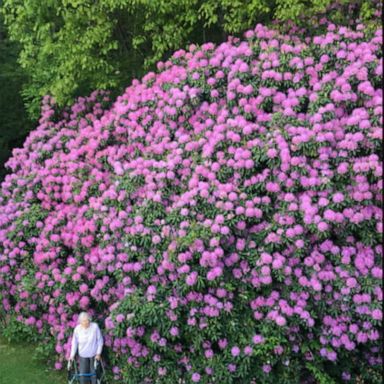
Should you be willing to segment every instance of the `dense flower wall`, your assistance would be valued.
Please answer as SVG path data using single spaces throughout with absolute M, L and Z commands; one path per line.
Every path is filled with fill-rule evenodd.
M 329 383 L 355 380 L 359 376 L 373 383 L 381 367 L 382 275 L 382 212 L 380 207 L 382 190 L 382 87 L 381 29 L 370 35 L 361 24 L 354 30 L 329 24 L 325 34 L 303 38 L 299 30 L 284 35 L 260 25 L 246 32 L 243 39 L 232 37 L 218 46 L 210 43 L 178 51 L 140 81 L 135 80 L 111 106 L 107 92 L 96 92 L 77 101 L 72 108 L 59 114 L 51 97 L 45 97 L 39 126 L 29 135 L 22 149 L 15 149 L 6 166 L 12 170 L 0 187 L 0 300 L 3 313 L 33 329 L 57 354 L 56 368 L 60 368 L 68 355 L 71 332 L 80 311 L 89 310 L 103 328 L 106 352 L 118 382 L 176 383 L 180 377 L 187 383 L 294 383 L 313 378 Z

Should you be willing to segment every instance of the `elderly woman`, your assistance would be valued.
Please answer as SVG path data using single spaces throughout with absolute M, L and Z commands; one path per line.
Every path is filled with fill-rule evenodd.
M 80 374 L 86 374 L 91 373 L 95 374 L 94 363 L 94 359 L 100 360 L 103 346 L 103 338 L 101 332 L 97 323 L 91 321 L 91 316 L 86 312 L 81 312 L 78 318 L 78 324 L 75 328 L 73 333 L 70 357 L 70 361 L 74 359 L 77 351 L 78 350 L 80 365 Z M 89 377 L 84 376 L 80 376 L 81 380 L 81 384 L 88 383 Z M 96 375 L 90 376 L 92 384 L 96 384 Z

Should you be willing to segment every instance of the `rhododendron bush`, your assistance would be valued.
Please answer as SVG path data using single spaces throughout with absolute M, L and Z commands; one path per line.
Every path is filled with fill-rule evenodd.
M 297 383 L 314 379 L 329 383 L 362 379 L 370 383 L 378 382 L 381 367 L 382 275 L 381 147 L 382 141 L 381 30 L 369 34 L 361 24 L 354 30 L 329 24 L 325 34 L 303 39 L 301 31 L 293 29 L 286 36 L 260 25 L 246 32 L 243 39 L 232 37 L 218 46 L 208 43 L 178 51 L 166 62 L 158 62 L 157 70 L 136 81 L 112 104 L 106 92 L 95 92 L 61 113 L 51 98 L 45 96 L 39 127 L 29 135 L 22 149 L 15 149 L 6 166 L 12 171 L 1 185 L 0 206 L 0 292 L 3 312 L 11 319 L 29 326 L 57 355 L 56 368 L 60 368 L 69 351 L 71 331 L 81 310 L 89 310 L 104 328 L 105 348 L 115 379 L 128 383 L 177 383 L 180 377 L 187 383 Z

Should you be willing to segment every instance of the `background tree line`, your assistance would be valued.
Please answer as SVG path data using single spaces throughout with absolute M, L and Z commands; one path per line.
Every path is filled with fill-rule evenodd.
M 41 98 L 46 94 L 52 94 L 60 107 L 71 104 L 76 97 L 88 94 L 95 89 L 111 89 L 113 95 L 119 94 L 135 78 L 139 78 L 147 71 L 154 70 L 156 61 L 165 59 L 177 49 L 184 48 L 190 43 L 219 42 L 226 40 L 227 35 L 238 35 L 259 23 L 269 24 L 273 21 L 284 21 L 291 20 L 310 27 L 312 16 L 322 12 L 339 23 L 348 24 L 359 18 L 372 21 L 379 2 L 375 0 L 337 0 L 338 8 L 333 8 L 335 0 L 43 0 L 0 0 L 0 78 L 1 83 L 0 106 L 0 182 L 5 176 L 4 162 L 10 157 L 12 148 L 21 146 L 28 132 L 35 127 L 39 115 Z

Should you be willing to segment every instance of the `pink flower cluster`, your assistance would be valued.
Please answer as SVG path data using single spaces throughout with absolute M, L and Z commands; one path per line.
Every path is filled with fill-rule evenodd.
M 114 364 L 114 377 L 153 381 L 155 376 L 172 378 L 182 368 L 190 381 L 208 383 L 218 377 L 225 383 L 245 375 L 260 381 L 282 367 L 294 376 L 298 368 L 313 360 L 348 365 L 351 360 L 372 368 L 381 365 L 382 249 L 379 242 L 382 234 L 382 169 L 380 150 L 382 144 L 381 29 L 370 35 L 362 26 L 354 30 L 329 24 L 326 34 L 304 39 L 294 34 L 282 35 L 259 24 L 242 39 L 231 37 L 219 46 L 209 43 L 176 52 L 167 62 L 158 62 L 157 70 L 132 83 L 110 108 L 106 92 L 95 92 L 59 115 L 51 98 L 45 97 L 40 124 L 6 163 L 11 172 L 0 187 L 0 309 L 32 327 L 46 340 L 54 337 L 58 368 L 68 352 L 71 332 L 80 310 L 87 310 L 104 320 L 105 343 Z

